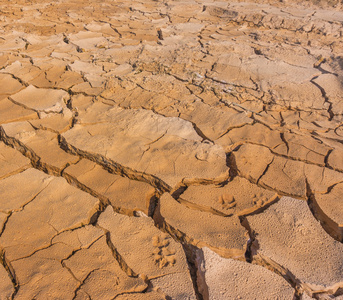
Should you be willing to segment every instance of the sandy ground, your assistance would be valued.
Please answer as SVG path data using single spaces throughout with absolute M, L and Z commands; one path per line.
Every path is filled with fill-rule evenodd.
M 343 4 L 337 0 L 297 1 L 202 1 L 56 0 L 11 1 L 2 0 L 0 7 L 0 299 L 153 299 L 343 299 Z

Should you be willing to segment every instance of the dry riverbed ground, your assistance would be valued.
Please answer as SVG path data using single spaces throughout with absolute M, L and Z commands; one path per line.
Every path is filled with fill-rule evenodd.
M 289 1 L 175 1 L 14 0 L 2 0 L 0 6 L 0 299 L 215 299 L 343 299 L 343 4 L 337 1 Z

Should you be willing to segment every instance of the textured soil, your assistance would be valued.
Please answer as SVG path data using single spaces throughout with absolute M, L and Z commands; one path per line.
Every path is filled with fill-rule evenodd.
M 142 300 L 175 299 L 218 300 L 235 299 L 343 299 L 343 3 L 339 0 L 287 0 L 225 1 L 207 0 L 119 1 L 70 0 L 45 1 L 2 0 L 0 8 L 0 299 L 99 299 Z

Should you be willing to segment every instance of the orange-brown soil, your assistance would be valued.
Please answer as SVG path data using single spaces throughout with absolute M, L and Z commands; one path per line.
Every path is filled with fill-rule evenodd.
M 284 1 L 150 0 L 145 1 L 115 0 L 31 0 L 2 0 L 0 8 L 0 299 L 100 299 L 136 300 L 179 299 L 217 300 L 236 299 L 343 299 L 343 3 L 339 0 Z

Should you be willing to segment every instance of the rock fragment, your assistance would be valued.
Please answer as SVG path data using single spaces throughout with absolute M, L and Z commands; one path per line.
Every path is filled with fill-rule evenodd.
M 194 204 L 195 206 L 212 208 L 225 214 L 228 215 L 234 214 L 239 216 L 251 213 L 264 207 L 277 200 L 277 194 L 272 191 L 263 189 L 263 188 L 249 182 L 246 178 L 236 177 L 223 186 L 219 185 L 190 185 L 180 197 L 179 201 L 186 200 Z
M 144 291 L 147 287 L 147 286 L 141 278 L 134 277 L 130 277 L 123 271 L 118 263 L 114 258 L 111 251 L 106 242 L 106 238 L 103 236 L 88 247 L 89 248 L 82 249 L 65 261 L 65 264 L 79 281 L 80 282 L 77 293 L 79 295 L 85 294 L 90 296 L 93 299 L 113 298 L 120 294 L 127 293 L 135 293 Z
M 33 163 L 50 173 L 53 174 L 59 175 L 65 167 L 73 163 L 76 163 L 79 159 L 78 157 L 65 152 L 65 151 L 60 148 L 57 134 L 50 131 L 41 129 L 35 130 L 29 122 L 16 122 L 2 125 L 3 134 L 5 139 L 33 161 Z
M 38 114 L 34 111 L 23 107 L 14 103 L 7 98 L 6 98 L 0 101 L 1 116 L 0 117 L 0 123 L 2 124 L 20 121 L 30 120 L 34 120 L 39 118 Z
M 266 299 L 274 298 L 281 299 L 292 299 L 294 295 L 294 290 L 285 279 L 278 275 L 263 267 L 231 259 L 224 259 L 209 249 L 205 247 L 197 251 L 198 279 L 199 288 L 204 296 L 204 299 L 247 299 L 251 298 Z
M 14 287 L 12 282 L 6 270 L 3 266 L 4 265 L 0 265 L 0 298 L 3 299 L 10 299 L 14 293 Z
M 341 182 L 332 188 L 329 192 L 324 194 L 317 193 L 312 197 L 314 197 L 312 205 L 315 213 L 318 217 L 324 224 L 324 228 L 331 233 L 332 236 L 341 241 L 343 240 L 343 220 L 342 216 L 343 204 L 341 198 L 343 186 Z
M 218 252 L 227 257 L 242 258 L 244 255 L 246 243 L 248 239 L 246 235 L 246 230 L 240 223 L 238 216 L 227 217 L 219 216 L 211 213 L 190 208 L 177 202 L 168 194 L 164 194 L 160 200 L 159 212 L 162 219 L 163 225 L 176 235 L 181 237 L 190 243 L 200 247 L 206 246 L 216 250 Z
M 190 123 L 177 118 L 167 118 L 145 110 L 124 110 L 116 107 L 109 109 L 103 106 L 96 107 L 102 112 L 102 119 L 94 120 L 94 111 L 85 114 L 82 119 L 85 125 L 77 125 L 72 129 L 62 135 L 68 148 L 75 149 L 79 153 L 85 153 L 85 156 L 90 156 L 94 153 L 104 158 L 128 168 L 156 176 L 172 187 L 185 178 L 209 178 L 218 177 L 227 171 L 225 153 L 221 147 L 210 143 L 202 142 Z M 117 145 L 125 146 L 125 153 Z M 119 123 L 114 124 L 113 120 Z M 187 164 L 187 169 L 183 166 Z
M 183 299 L 196 299 L 193 288 L 193 286 L 185 255 L 180 244 L 176 243 L 171 237 L 166 234 L 162 233 L 153 225 L 153 221 L 145 217 L 130 217 L 117 214 L 109 206 L 100 217 L 98 222 L 99 226 L 109 231 L 111 241 L 118 252 L 127 264 L 133 267 L 135 271 L 141 274 L 145 274 L 151 282 L 153 289 L 160 289 L 164 293 L 174 299 L 182 298 Z
M 30 108 L 38 112 L 52 113 L 50 112 L 60 113 L 64 110 L 66 110 L 66 101 L 69 97 L 68 93 L 62 90 L 52 89 L 39 89 L 31 85 L 23 90 L 11 96 L 11 98 L 15 102 L 24 106 L 25 107 Z
M 33 253 L 40 248 L 49 246 L 51 240 L 53 236 L 60 232 L 90 223 L 93 216 L 97 211 L 99 203 L 97 199 L 71 186 L 62 178 L 47 175 L 39 171 L 29 169 L 24 172 L 5 179 L 3 186 L 7 194 L 7 204 L 3 202 L 4 209 L 13 212 L 6 225 L 6 229 L 0 237 L 0 243 L 5 250 L 7 259 L 11 261 L 25 257 Z M 27 182 L 25 186 L 25 193 L 19 190 L 11 191 L 22 184 L 23 180 Z M 20 233 L 16 228 L 21 228 Z
M 86 190 L 88 190 L 99 198 L 106 202 L 109 201 L 113 207 L 128 214 L 133 214 L 134 211 L 138 210 L 142 211 L 146 214 L 148 214 L 151 201 L 155 190 L 149 185 L 143 182 L 133 180 L 110 173 L 99 165 L 86 159 L 82 159 L 76 164 L 68 167 L 63 171 L 64 176 L 69 177 L 72 181 L 75 180 Z
M 24 156 L 18 151 L 6 145 L 2 142 L 0 142 L 0 178 L 3 178 L 24 170 L 30 166 L 30 160 Z
M 328 289 L 338 283 L 342 282 L 342 244 L 336 241 L 325 232 L 318 222 L 313 216 L 306 202 L 287 197 L 283 197 L 281 200 L 271 206 L 266 210 L 263 213 L 247 217 L 249 223 L 251 227 L 257 234 L 257 238 L 256 249 L 257 253 L 269 258 L 288 270 L 303 283 L 309 293 L 324 289 Z

